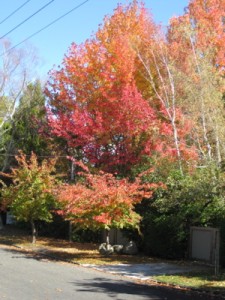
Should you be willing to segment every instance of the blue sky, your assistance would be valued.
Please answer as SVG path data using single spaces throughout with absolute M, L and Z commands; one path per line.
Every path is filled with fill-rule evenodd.
M 129 2 L 128 0 L 89 0 L 89 1 L 50 27 L 36 35 L 20 47 L 25 47 L 29 44 L 35 47 L 41 62 L 38 68 L 38 72 L 40 76 L 46 76 L 47 72 L 55 65 L 60 65 L 64 55 L 72 42 L 80 43 L 90 37 L 90 35 L 96 32 L 99 24 L 101 24 L 105 15 L 111 15 L 119 3 L 125 4 Z M 47 5 L 44 9 L 6 36 L 11 40 L 12 45 L 16 45 L 57 18 L 66 13 L 83 2 L 85 0 L 52 0 L 48 6 L 49 0 L 30 0 L 16 13 L 1 24 L 1 21 L 27 1 L 25 0 L 8 0 L 1 6 L 0 15 L 0 35 L 1 37 L 11 30 L 42 7 Z M 173 16 L 182 14 L 185 6 L 188 4 L 189 0 L 144 0 L 146 6 L 151 12 L 156 22 L 164 25 L 168 25 L 168 20 Z

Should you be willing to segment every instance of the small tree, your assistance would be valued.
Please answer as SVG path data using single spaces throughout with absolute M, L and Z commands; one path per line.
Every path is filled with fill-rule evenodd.
M 44 160 L 40 165 L 38 162 L 37 157 L 33 152 L 29 160 L 26 159 L 26 155 L 21 152 L 19 156 L 15 156 L 18 163 L 18 167 L 12 169 L 12 173 L 10 175 L 2 173 L 0 174 L 12 178 L 12 184 L 9 186 L 4 185 L 1 191 L 1 203 L 2 207 L 9 207 L 17 220 L 22 221 L 30 222 L 32 230 L 32 243 L 36 243 L 36 230 L 35 221 L 41 220 L 47 222 L 51 221 L 53 208 L 56 208 L 56 202 L 52 191 L 55 185 L 55 175 L 53 175 L 55 163 L 56 159 Z
M 135 205 L 140 202 L 145 197 L 150 198 L 156 185 L 149 184 L 142 185 L 139 178 L 133 183 L 128 182 L 127 179 L 116 179 L 114 175 L 102 172 L 92 175 L 84 165 L 80 164 L 86 172 L 82 172 L 79 174 L 83 175 L 83 180 L 72 185 L 67 184 L 61 185 L 57 192 L 58 199 L 63 205 L 63 209 L 59 211 L 59 214 L 63 215 L 65 218 L 81 226 L 81 228 L 102 229 L 106 229 L 106 245 L 109 245 L 109 232 L 110 228 L 126 228 L 130 227 L 139 229 L 139 224 L 141 217 L 134 211 Z

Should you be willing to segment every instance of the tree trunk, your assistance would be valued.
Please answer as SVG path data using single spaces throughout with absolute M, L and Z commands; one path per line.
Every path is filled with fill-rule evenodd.
M 71 171 L 70 178 L 71 182 L 75 182 L 75 170 L 74 157 L 73 160 L 71 162 Z M 69 221 L 69 225 L 68 232 L 69 237 L 68 238 L 70 243 L 72 240 L 72 223 L 70 219 Z
M 0 230 L 3 229 L 2 215 L 0 213 Z
M 32 233 L 32 244 L 35 244 L 36 242 L 37 231 L 36 230 L 35 223 L 32 219 L 31 223 Z
M 68 225 L 69 227 L 68 232 L 69 230 L 68 236 L 69 234 L 68 240 L 69 238 L 69 242 L 72 242 L 72 223 L 70 220 Z
M 155 55 L 154 50 L 151 51 L 153 58 L 153 62 L 157 72 L 158 76 L 163 88 L 162 89 L 163 93 L 162 94 L 159 92 L 155 83 L 155 76 L 152 72 L 151 69 L 138 52 L 138 56 L 148 74 L 149 78 L 148 80 L 151 86 L 157 97 L 165 109 L 168 117 L 173 129 L 173 135 L 174 143 L 180 171 L 181 175 L 183 175 L 182 160 L 178 132 L 176 124 L 177 119 L 176 118 L 176 99 L 175 82 L 173 74 L 170 68 L 169 63 L 166 57 L 165 53 L 163 53 L 163 49 L 159 45 L 159 56 Z M 159 67 L 159 61 L 162 62 L 166 72 L 166 77 L 164 77 Z
M 173 129 L 174 142 L 177 156 L 180 172 L 183 177 L 182 157 L 181 156 L 179 141 L 178 137 L 178 133 L 175 120 L 173 117 L 171 121 Z
M 106 231 L 106 248 L 107 250 L 110 244 L 109 241 L 109 230 L 108 229 L 104 230 Z

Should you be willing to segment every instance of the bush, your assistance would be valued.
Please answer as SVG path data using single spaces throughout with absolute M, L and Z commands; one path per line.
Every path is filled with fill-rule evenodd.
M 92 231 L 94 230 L 86 229 L 80 229 L 74 228 L 72 231 L 72 241 L 77 242 L 87 242 L 100 243 L 102 240 L 102 231 L 100 230 Z
M 69 225 L 67 221 L 64 221 L 62 217 L 54 213 L 53 218 L 51 223 L 42 221 L 38 221 L 37 224 L 38 235 L 48 237 L 58 238 L 67 239 L 69 238 Z
M 167 258 L 186 258 L 188 253 L 190 226 L 202 226 L 219 227 L 221 230 L 221 251 L 225 251 L 225 216 L 224 193 L 224 172 L 216 166 L 210 165 L 207 167 L 197 169 L 190 174 L 181 175 L 179 172 L 171 172 L 164 181 L 166 186 L 165 190 L 156 191 L 153 199 L 142 201 L 142 203 L 136 207 L 138 213 L 142 216 L 141 231 L 143 235 L 143 240 L 138 242 L 141 250 L 147 254 Z M 225 258 L 220 261 L 225 265 Z
M 185 231 L 185 224 L 179 220 L 173 215 L 160 215 L 157 211 L 151 210 L 153 211 L 148 211 L 143 215 L 143 219 L 141 225 L 141 230 L 143 237 L 141 244 L 139 245 L 145 254 L 151 256 L 155 256 L 165 258 L 172 258 L 176 259 L 185 258 L 187 255 L 188 243 L 188 239 L 189 231 Z

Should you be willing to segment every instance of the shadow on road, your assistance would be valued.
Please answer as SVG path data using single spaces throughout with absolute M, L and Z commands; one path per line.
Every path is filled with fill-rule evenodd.
M 119 295 L 132 295 L 135 296 L 131 299 L 151 299 L 157 300 L 161 299 L 170 300 L 199 300 L 222 299 L 219 297 L 212 297 L 206 293 L 205 294 L 193 292 L 189 290 L 175 288 L 166 286 L 157 283 L 152 282 L 148 284 L 144 284 L 140 281 L 129 281 L 124 279 L 124 277 L 120 276 L 121 280 L 118 280 L 118 276 L 113 278 L 105 274 L 101 277 L 97 277 L 91 280 L 83 280 L 71 282 L 69 283 L 74 285 L 78 291 L 85 292 L 96 293 L 101 293 L 106 294 L 112 298 L 117 300 L 125 299 L 121 296 L 121 299 Z M 1 247 L 2 250 L 11 253 L 13 259 L 19 259 L 23 258 L 30 259 L 34 259 L 38 261 L 61 261 L 54 257 L 46 256 L 46 253 L 30 252 L 23 249 L 18 248 L 14 248 L 10 246 Z
M 80 281 L 73 282 L 77 290 L 77 286 L 81 286 L 80 287 L 79 291 L 83 292 L 98 293 L 103 293 L 117 300 L 120 300 L 120 295 L 124 294 L 133 295 L 133 299 L 145 299 L 160 300 L 158 299 L 173 300 L 206 300 L 215 299 L 208 295 L 204 295 L 191 292 L 192 291 L 179 290 L 172 288 L 168 287 L 164 287 L 156 284 L 154 285 L 149 285 L 137 284 L 133 282 L 130 282 L 122 280 L 112 280 L 99 278 L 95 278 L 94 280 L 84 282 L 83 280 L 79 282 Z
M 30 259 L 34 259 L 40 261 L 46 260 L 47 259 L 50 261 L 60 261 L 57 258 L 46 254 L 40 251 L 33 251 L 33 252 L 25 250 L 26 249 L 8 247 L 7 246 L 5 247 L 1 247 L 2 250 L 8 252 L 12 253 L 13 254 L 12 257 L 14 259 L 19 259 L 23 258 Z

